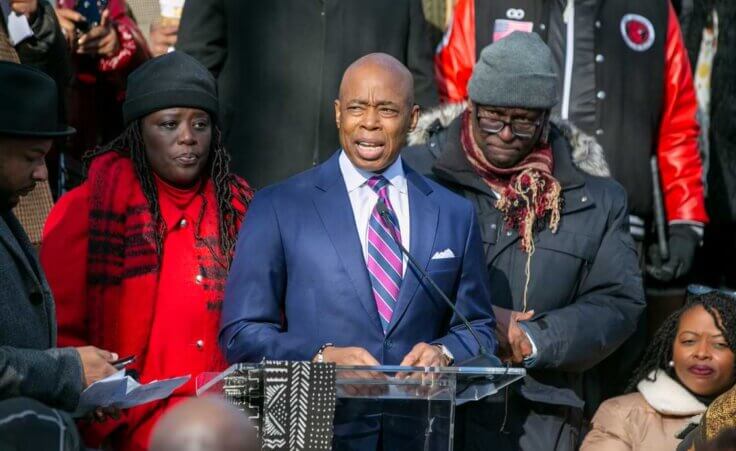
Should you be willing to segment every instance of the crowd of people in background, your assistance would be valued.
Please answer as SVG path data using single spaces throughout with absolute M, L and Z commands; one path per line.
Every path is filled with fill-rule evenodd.
M 456 449 L 561 450 L 735 450 L 733 415 L 736 375 L 736 115 L 736 4 L 728 0 L 287 0 L 260 2 L 221 0 L 0 0 L 0 245 L 0 274 L 0 420 L 25 407 L 44 417 L 73 409 L 83 387 L 113 373 L 112 360 L 132 354 L 141 381 L 226 369 L 228 364 L 265 358 L 359 364 L 453 365 L 473 355 L 453 315 L 423 299 L 406 308 L 403 291 L 415 283 L 400 245 L 427 257 L 427 269 L 470 320 L 484 345 L 509 364 L 527 368 L 527 376 L 504 395 L 460 407 L 456 429 Z M 238 418 L 214 400 L 193 408 L 184 402 L 195 394 L 192 381 L 166 400 L 119 412 L 100 409 L 77 425 L 83 436 L 66 436 L 66 449 L 89 446 L 128 450 L 178 449 L 166 440 L 200 410 L 222 411 L 222 430 L 238 427 Z M 455 250 L 458 263 L 434 261 L 433 250 L 416 247 L 435 238 Z M 374 207 L 377 198 L 387 207 L 390 223 Z M 75 429 L 67 415 L 60 416 L 66 430 Z M 393 349 L 384 345 L 389 334 L 397 335 Z M 348 194 L 332 188 L 342 178 Z M 345 296 L 361 300 L 346 307 Z

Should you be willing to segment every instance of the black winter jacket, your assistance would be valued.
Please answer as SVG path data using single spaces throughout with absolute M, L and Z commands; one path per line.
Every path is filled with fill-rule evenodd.
M 508 449 L 569 449 L 580 443 L 584 418 L 590 418 L 600 402 L 600 386 L 603 382 L 595 367 L 632 334 L 645 305 L 643 289 L 634 244 L 628 230 L 627 196 L 622 187 L 613 180 L 583 173 L 573 165 L 570 144 L 556 127 L 551 134 L 554 161 L 554 177 L 562 184 L 564 204 L 558 233 L 546 229 L 536 234 L 527 307 L 535 311 L 535 317 L 524 324 L 538 349 L 538 355 L 524 383 L 516 386 L 512 401 L 530 406 L 527 411 L 511 405 L 511 434 L 501 441 L 509 440 Z M 456 118 L 448 127 L 437 130 L 425 144 L 408 148 L 401 155 L 408 165 L 471 200 L 477 211 L 486 257 L 494 305 L 518 311 L 522 310 L 526 256 L 520 248 L 518 232 L 504 229 L 501 213 L 495 207 L 496 196 L 475 173 L 465 157 L 459 142 L 460 120 Z M 536 415 L 534 405 L 557 406 Z M 499 426 L 487 423 L 485 429 L 493 435 Z M 567 428 L 572 430 L 562 438 L 560 431 Z M 540 421 L 528 420 L 535 415 Z M 476 422 L 479 415 L 471 415 Z M 482 428 L 471 433 L 482 433 Z

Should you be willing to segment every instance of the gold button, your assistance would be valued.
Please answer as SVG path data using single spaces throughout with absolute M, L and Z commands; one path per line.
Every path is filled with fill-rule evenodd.
M 200 274 L 198 274 L 195 278 L 195 283 L 197 284 L 201 284 L 203 280 L 203 276 Z

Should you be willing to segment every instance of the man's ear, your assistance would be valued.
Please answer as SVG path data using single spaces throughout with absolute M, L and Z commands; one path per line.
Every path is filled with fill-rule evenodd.
M 341 128 L 340 127 L 340 120 L 341 116 L 340 107 L 340 100 L 336 99 L 334 102 L 335 113 L 335 117 L 337 129 Z
M 418 105 L 414 104 L 411 111 L 410 126 L 409 130 L 412 131 L 416 128 L 420 114 L 420 108 Z

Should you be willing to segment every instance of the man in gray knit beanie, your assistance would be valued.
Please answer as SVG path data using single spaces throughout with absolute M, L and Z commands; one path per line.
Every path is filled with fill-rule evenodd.
M 504 401 L 470 403 L 459 409 L 456 424 L 456 448 L 526 451 L 578 449 L 587 419 L 582 407 L 596 402 L 603 381 L 584 373 L 608 355 L 633 332 L 644 307 L 638 260 L 627 228 L 626 194 L 614 181 L 584 173 L 572 163 L 572 145 L 560 129 L 550 123 L 549 115 L 558 100 L 552 52 L 535 33 L 515 32 L 483 49 L 468 85 L 470 104 L 455 119 L 440 114 L 439 123 L 421 117 L 420 123 L 431 124 L 426 145 L 405 149 L 401 158 L 408 165 L 467 198 L 474 204 L 484 244 L 500 357 L 508 363 L 525 367 L 529 377 L 511 387 Z M 582 152 L 576 162 L 589 168 L 598 151 Z
M 537 34 L 518 31 L 483 49 L 474 69 L 468 88 L 470 100 L 478 104 L 505 107 L 516 107 L 548 110 L 557 103 L 557 77 L 554 69 L 552 52 Z
M 506 169 L 516 166 L 531 154 L 533 149 L 547 140 L 549 111 L 557 102 L 557 78 L 553 65 L 553 57 L 550 50 L 537 34 L 517 31 L 483 49 L 474 70 L 468 86 L 470 105 L 466 130 L 474 139 L 465 143 L 469 159 L 475 168 L 486 174 L 497 169 Z M 490 184 L 498 177 L 484 177 Z

